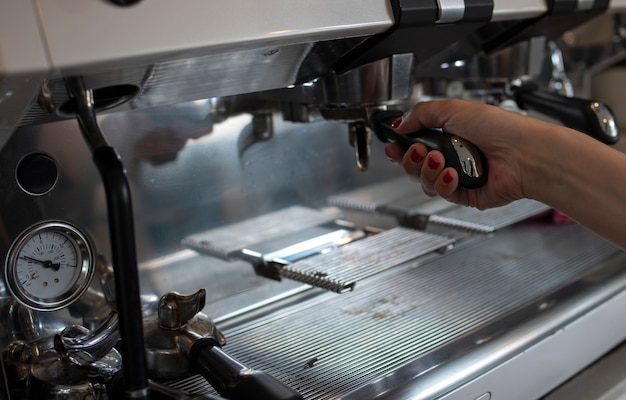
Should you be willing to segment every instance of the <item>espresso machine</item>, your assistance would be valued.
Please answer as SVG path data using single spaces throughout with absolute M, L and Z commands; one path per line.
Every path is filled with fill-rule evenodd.
M 384 0 L 224 2 L 147 0 L 5 0 L 0 2 L 0 249 L 3 265 L 0 293 L 0 399 L 477 399 L 541 399 L 626 340 L 626 322 L 620 317 L 626 304 L 626 257 L 621 250 L 544 204 L 524 199 L 494 210 L 477 211 L 427 196 L 383 155 L 386 142 L 405 140 L 394 135 L 389 123 L 420 100 L 464 97 L 575 128 L 611 146 L 620 142 L 618 118 L 603 100 L 590 97 L 590 76 L 624 60 L 623 1 Z M 488 161 L 472 144 L 441 132 L 419 132 L 410 137 L 446 151 L 467 187 L 479 187 L 489 174 Z M 592 44 L 575 41 L 577 29 L 601 18 L 611 26 L 607 38 Z

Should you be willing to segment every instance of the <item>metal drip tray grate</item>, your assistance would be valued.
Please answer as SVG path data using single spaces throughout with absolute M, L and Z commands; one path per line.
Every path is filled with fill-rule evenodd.
M 331 228 L 321 226 L 337 215 L 300 207 L 293 207 L 232 225 L 187 237 L 183 242 L 189 247 L 202 253 L 227 259 L 241 259 L 252 263 L 257 273 L 275 279 L 285 278 L 339 293 L 353 290 L 357 281 L 433 251 L 448 248 L 455 239 L 401 227 L 397 227 L 360 239 L 365 233 L 361 231 L 352 232 L 335 227 Z
M 221 328 L 228 339 L 227 352 L 251 367 L 266 371 L 300 392 L 307 399 L 354 399 L 373 398 L 390 388 L 410 383 L 416 387 L 416 399 L 433 399 L 475 377 L 459 368 L 485 368 L 485 360 L 471 360 L 473 351 L 501 343 L 494 338 L 515 332 L 516 326 L 553 310 L 563 299 L 584 294 L 586 285 L 599 285 L 624 271 L 624 256 L 613 245 L 575 224 L 558 226 L 525 224 L 454 248 L 446 253 L 412 261 L 359 282 L 359 290 L 341 296 L 323 293 L 253 320 Z M 508 352 L 522 351 L 529 337 L 522 337 L 504 346 Z M 543 331 L 546 337 L 554 332 L 555 326 L 549 326 Z M 489 359 L 492 368 L 502 360 Z M 544 323 L 553 323 L 554 318 L 543 318 Z M 547 310 L 539 304 L 551 304 Z M 428 378 L 438 374 L 436 382 Z M 383 251 L 380 257 L 391 254 Z
M 242 250 L 263 242 L 268 242 L 279 238 L 286 237 L 311 227 L 319 226 L 330 222 L 339 217 L 338 213 L 332 210 L 322 211 L 299 206 L 294 206 L 229 225 L 188 236 L 181 241 L 185 246 L 204 254 L 225 259 L 237 258 L 237 256 Z
M 533 200 L 525 199 L 521 199 L 501 207 L 481 211 L 470 207 L 456 207 L 428 217 L 428 223 L 483 233 L 490 233 L 550 210 L 550 207 L 542 203 Z
M 307 258 L 282 266 L 280 273 L 282 277 L 299 281 L 339 293 L 353 289 L 358 281 L 434 251 L 446 248 L 454 243 L 454 239 L 421 232 L 406 228 L 397 227 L 348 244 L 332 251 Z
M 332 196 L 327 199 L 328 204 L 346 209 L 370 212 L 390 212 L 395 211 L 405 213 L 411 213 L 411 210 L 415 210 L 415 213 L 429 213 L 451 207 L 454 205 L 443 200 L 439 200 L 433 203 L 431 198 L 425 195 L 415 183 L 405 177 L 399 179 L 391 180 L 350 191 L 345 193 Z
M 548 206 L 533 200 L 523 199 L 502 207 L 482 211 L 475 209 L 456 205 L 438 197 L 432 198 L 424 194 L 413 182 L 403 178 L 370 186 L 327 198 L 328 204 L 348 210 L 382 214 L 395 217 L 401 225 L 423 229 L 430 224 L 483 233 L 489 233 L 549 210 Z

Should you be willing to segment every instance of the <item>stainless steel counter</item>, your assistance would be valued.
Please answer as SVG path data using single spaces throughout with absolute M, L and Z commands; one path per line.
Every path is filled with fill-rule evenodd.
M 255 318 L 243 317 L 219 322 L 228 339 L 227 350 L 250 366 L 268 371 L 298 390 L 308 399 L 347 399 L 386 398 L 395 399 L 478 398 L 491 374 L 504 374 L 502 380 L 490 381 L 484 389 L 492 398 L 523 399 L 537 398 L 598 356 L 598 343 L 606 351 L 623 339 L 626 331 L 624 324 L 605 317 L 598 324 L 592 314 L 606 307 L 623 306 L 626 300 L 622 291 L 626 286 L 626 256 L 608 243 L 575 224 L 562 226 L 537 221 L 523 223 L 489 236 L 475 237 L 442 254 L 433 253 L 359 282 L 353 292 L 340 295 L 309 289 L 278 306 L 272 306 L 256 311 Z M 579 330 L 574 324 L 587 318 L 586 328 L 593 337 L 578 335 L 577 344 L 563 353 L 553 354 L 552 348 L 561 349 L 561 341 L 569 341 L 562 332 Z M 547 346 L 540 353 L 552 360 L 552 365 L 547 365 L 529 355 L 536 346 Z M 202 379 L 180 382 L 184 388 L 199 384 L 193 391 L 208 390 Z M 528 357 L 521 368 L 516 359 Z

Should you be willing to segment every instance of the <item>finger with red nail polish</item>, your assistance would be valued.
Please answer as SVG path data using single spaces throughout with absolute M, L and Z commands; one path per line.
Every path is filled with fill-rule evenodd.
M 438 179 L 441 173 L 444 168 L 444 158 L 442 153 L 438 151 L 430 151 L 426 156 L 424 162 L 422 163 L 421 174 L 420 174 L 423 187 L 425 187 L 430 193 L 435 192 L 435 187 Z
M 389 147 L 385 147 L 384 151 L 386 156 L 387 157 L 389 161 L 393 161 L 393 159 L 390 154 L 390 152 L 388 148 Z
M 410 158 L 413 163 L 420 163 L 424 158 L 424 156 L 420 154 L 418 150 L 414 147 L 413 146 L 410 150 Z
M 441 165 L 441 161 L 432 154 L 430 154 L 428 158 L 428 160 L 427 164 L 429 169 L 433 170 L 437 170 Z
M 392 128 L 395 129 L 399 128 L 403 121 L 404 121 L 406 114 L 406 113 L 404 114 L 392 122 L 391 125 Z
M 445 198 L 449 196 L 457 189 L 458 185 L 458 172 L 453 168 L 445 168 L 440 174 L 434 186 L 435 191 L 441 196 Z
M 421 180 L 420 176 L 426 155 L 428 152 L 427 148 L 422 144 L 414 144 L 408 149 L 404 155 L 402 163 L 405 170 L 408 175 L 417 180 Z
M 391 162 L 399 164 L 402 160 L 404 156 L 405 153 L 401 146 L 400 146 L 396 143 L 392 143 L 387 145 L 384 149 L 385 155 Z

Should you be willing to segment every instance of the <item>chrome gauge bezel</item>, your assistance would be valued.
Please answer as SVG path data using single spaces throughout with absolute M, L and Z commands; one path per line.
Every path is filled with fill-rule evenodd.
M 9 290 L 18 302 L 31 309 L 39 311 L 52 311 L 61 309 L 68 306 L 78 299 L 87 289 L 91 283 L 94 272 L 94 251 L 91 242 L 83 232 L 72 224 L 60 221 L 46 221 L 30 227 L 20 234 L 9 249 L 5 263 L 5 281 Z M 76 271 L 71 279 L 71 283 L 58 295 L 44 297 L 36 295 L 21 282 L 19 276 L 20 272 L 18 262 L 25 262 L 19 259 L 27 244 L 43 235 L 60 235 L 67 240 L 76 252 Z M 67 268 L 67 266 L 61 266 L 58 268 Z

